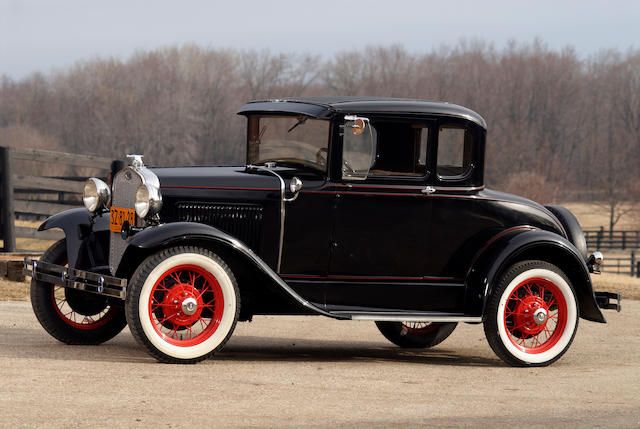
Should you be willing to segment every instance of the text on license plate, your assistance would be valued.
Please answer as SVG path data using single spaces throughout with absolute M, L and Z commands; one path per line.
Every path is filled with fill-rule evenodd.
M 133 209 L 116 207 L 112 206 L 110 210 L 110 231 L 115 232 L 121 232 L 122 226 L 126 220 L 131 226 L 135 226 L 135 212 Z

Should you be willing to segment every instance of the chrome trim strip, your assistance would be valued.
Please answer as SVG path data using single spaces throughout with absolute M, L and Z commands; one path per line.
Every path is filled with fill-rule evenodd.
M 280 208 L 280 231 L 279 244 L 277 266 L 276 272 L 280 274 L 282 256 L 284 235 L 285 217 L 285 192 L 286 186 L 283 178 L 278 174 L 272 170 L 266 167 L 250 164 L 245 168 L 249 169 L 253 169 L 267 172 L 277 177 L 280 182 L 281 201 Z
M 435 190 L 438 191 L 457 191 L 461 192 L 468 191 L 477 191 L 484 190 L 486 186 L 478 186 L 458 187 L 438 186 L 434 186 Z
M 449 316 L 432 316 L 426 315 L 422 316 L 409 314 L 410 315 L 388 315 L 382 314 L 371 313 L 367 314 L 351 314 L 351 320 L 382 321 L 409 322 L 459 322 L 478 323 L 482 322 L 482 317 Z

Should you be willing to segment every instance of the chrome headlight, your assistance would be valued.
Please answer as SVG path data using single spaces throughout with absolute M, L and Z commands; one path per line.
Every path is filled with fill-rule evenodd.
M 159 188 L 148 183 L 143 183 L 137 188 L 135 200 L 135 211 L 140 218 L 145 218 L 148 216 L 152 216 L 156 214 L 160 211 L 162 204 L 162 200 Z
M 110 204 L 111 198 L 111 192 L 109 186 L 101 180 L 96 178 L 90 178 L 85 182 L 83 194 L 83 201 L 86 208 L 92 213 L 105 208 Z

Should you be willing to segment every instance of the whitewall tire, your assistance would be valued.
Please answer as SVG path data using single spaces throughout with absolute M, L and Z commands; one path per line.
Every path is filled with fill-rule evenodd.
M 171 363 L 193 363 L 206 359 L 224 346 L 234 330 L 240 310 L 240 297 L 237 284 L 232 272 L 222 259 L 208 250 L 195 247 L 176 247 L 161 251 L 147 258 L 136 270 L 127 289 L 126 315 L 131 330 L 135 338 L 158 360 Z
M 553 363 L 567 351 L 577 331 L 579 312 L 576 295 L 570 282 L 560 269 L 549 263 L 541 261 L 525 261 L 513 265 L 504 273 L 489 299 L 484 326 L 486 336 L 494 352 L 506 363 L 516 366 L 544 366 Z

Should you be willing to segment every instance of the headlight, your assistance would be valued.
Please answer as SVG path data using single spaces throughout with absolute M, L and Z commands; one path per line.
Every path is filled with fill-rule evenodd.
M 110 203 L 111 198 L 111 194 L 109 186 L 101 180 L 96 178 L 90 178 L 85 182 L 83 194 L 83 201 L 86 208 L 92 213 L 107 207 Z
M 152 216 L 159 212 L 162 205 L 162 199 L 158 188 L 147 183 L 141 185 L 137 188 L 135 202 L 135 211 L 139 217 L 144 218 L 148 216 Z

